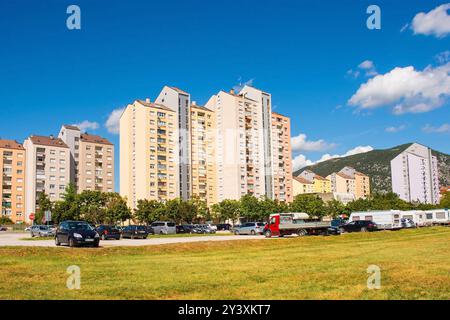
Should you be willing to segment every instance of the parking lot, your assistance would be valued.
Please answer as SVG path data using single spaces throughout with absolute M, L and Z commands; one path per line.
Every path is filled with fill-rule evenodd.
M 131 240 L 131 239 L 112 240 L 100 241 L 100 247 L 117 247 L 122 246 L 126 247 L 133 246 L 139 246 L 160 245 L 165 244 L 186 243 L 210 241 L 223 241 L 246 240 L 264 239 L 264 236 L 256 235 L 258 236 L 238 236 L 229 234 L 231 235 L 210 236 L 188 237 L 169 237 L 171 236 L 154 238 L 150 237 L 144 240 L 138 239 Z M 28 233 L 0 232 L 0 246 L 18 246 L 41 247 L 56 247 L 54 240 L 23 240 L 23 239 L 32 237 Z

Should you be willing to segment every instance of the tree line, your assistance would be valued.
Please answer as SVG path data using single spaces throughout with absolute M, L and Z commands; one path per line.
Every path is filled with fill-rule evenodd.
M 245 195 L 239 200 L 225 200 L 208 207 L 205 201 L 195 197 L 189 200 L 185 201 L 178 198 L 162 202 L 154 200 L 139 200 L 135 211 L 129 208 L 125 199 L 116 193 L 105 193 L 98 191 L 84 191 L 78 194 L 74 186 L 69 184 L 61 201 L 51 202 L 46 194 L 42 193 L 39 198 L 35 221 L 38 223 L 42 222 L 46 211 L 52 211 L 52 223 L 58 223 L 65 220 L 84 220 L 94 224 L 120 224 L 126 221 L 143 224 L 150 224 L 155 221 L 173 221 L 180 224 L 202 223 L 209 221 L 213 221 L 217 223 L 229 221 L 267 221 L 271 213 L 305 212 L 314 217 L 320 218 L 326 216 L 336 217 L 344 215 L 348 216 L 354 211 L 385 210 L 425 210 L 450 207 L 450 193 L 446 194 L 438 206 L 402 201 L 396 193 L 375 194 L 366 199 L 358 199 L 345 205 L 336 200 L 325 202 L 316 194 L 307 194 L 297 195 L 291 203 L 282 202 L 264 197 L 259 199 L 250 195 Z

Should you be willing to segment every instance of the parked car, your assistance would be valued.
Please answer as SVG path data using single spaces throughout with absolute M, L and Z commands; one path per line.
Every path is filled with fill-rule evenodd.
M 154 233 L 155 234 L 176 234 L 176 225 L 174 222 L 160 221 L 156 221 L 151 224 L 152 229 L 153 227 Z
M 204 224 L 197 224 L 193 226 L 192 233 L 199 234 L 213 234 L 217 232 L 208 225 Z
M 55 236 L 56 232 L 56 230 L 49 226 L 43 225 L 33 225 L 30 229 L 31 238 L 32 237 L 51 237 Z
M 60 246 L 62 244 L 67 244 L 71 247 L 80 246 L 89 246 L 98 247 L 100 240 L 100 236 L 93 227 L 86 222 L 82 221 L 63 221 L 56 230 L 55 241 L 56 246 Z
M 232 228 L 231 224 L 217 224 L 217 231 L 230 231 Z
M 125 227 L 122 232 L 122 238 L 128 238 L 133 239 L 137 238 L 146 239 L 148 236 L 148 231 L 146 226 L 132 225 Z
M 147 231 L 149 235 L 152 234 L 154 235 L 155 234 L 154 229 L 150 226 L 145 227 L 147 228 Z
M 339 229 L 341 233 L 346 232 L 362 232 L 375 231 L 378 229 L 376 224 L 372 221 L 362 220 L 358 221 L 352 221 L 346 224 L 340 226 Z
M 234 228 L 234 234 L 239 235 L 250 235 L 263 234 L 265 223 L 259 222 L 246 222 L 248 223 L 244 223 L 239 226 Z
M 194 227 L 193 225 L 179 225 L 177 226 L 176 227 L 176 233 L 179 234 L 191 234 Z
M 3 226 L 0 226 L 0 231 L 7 231 L 7 228 Z
M 402 228 L 415 228 L 417 227 L 416 223 L 412 220 L 407 218 L 402 218 L 401 221 Z
M 101 239 L 101 240 L 105 240 L 112 239 L 120 240 L 121 236 L 121 232 L 120 231 L 117 227 L 108 225 L 101 225 L 96 228 L 96 229 Z
M 206 226 L 207 226 L 212 230 L 216 231 L 218 230 L 217 225 L 209 223 L 207 223 Z

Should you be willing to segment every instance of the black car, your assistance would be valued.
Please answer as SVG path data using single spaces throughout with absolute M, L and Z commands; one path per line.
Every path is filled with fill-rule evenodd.
M 146 229 L 147 227 L 147 231 L 150 236 L 150 234 L 154 235 L 155 233 L 155 232 L 152 226 L 147 226 Z
M 145 239 L 147 238 L 149 233 L 147 228 L 148 227 L 144 226 L 131 225 L 126 227 L 122 230 L 122 238 L 128 238 L 133 239 L 138 238 Z
M 191 234 L 194 227 L 193 225 L 179 225 L 177 226 L 176 227 L 176 233 L 179 234 Z
M 376 231 L 377 229 L 377 224 L 372 221 L 360 220 L 362 221 L 353 221 L 346 224 L 340 226 L 339 229 L 341 233 L 346 232 L 361 232 Z
M 56 246 L 60 246 L 62 244 L 67 244 L 71 247 L 80 246 L 87 246 L 98 247 L 100 240 L 100 236 L 93 227 L 86 222 L 82 221 L 63 221 L 59 226 L 56 231 L 55 238 L 55 242 Z
M 108 225 L 101 225 L 96 228 L 96 229 L 101 239 L 101 240 L 105 240 L 112 239 L 120 240 L 121 236 L 121 232 L 117 227 Z
M 217 227 L 217 231 L 230 231 L 232 229 L 232 225 L 230 224 L 218 224 L 216 225 Z

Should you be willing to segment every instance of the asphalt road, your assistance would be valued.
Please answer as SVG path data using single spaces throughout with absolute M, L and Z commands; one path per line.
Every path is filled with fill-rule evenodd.
M 186 243 L 216 241 L 254 240 L 264 239 L 264 236 L 250 236 L 222 235 L 220 236 L 210 236 L 188 237 L 171 237 L 169 236 L 161 238 L 152 238 L 150 235 L 149 238 L 144 240 L 138 239 L 131 240 L 131 239 L 112 240 L 100 241 L 100 247 L 138 246 L 143 246 L 156 245 L 180 243 Z M 54 240 L 20 240 L 26 238 L 31 238 L 31 236 L 27 233 L 0 232 L 0 246 L 16 246 L 39 247 L 56 247 Z

